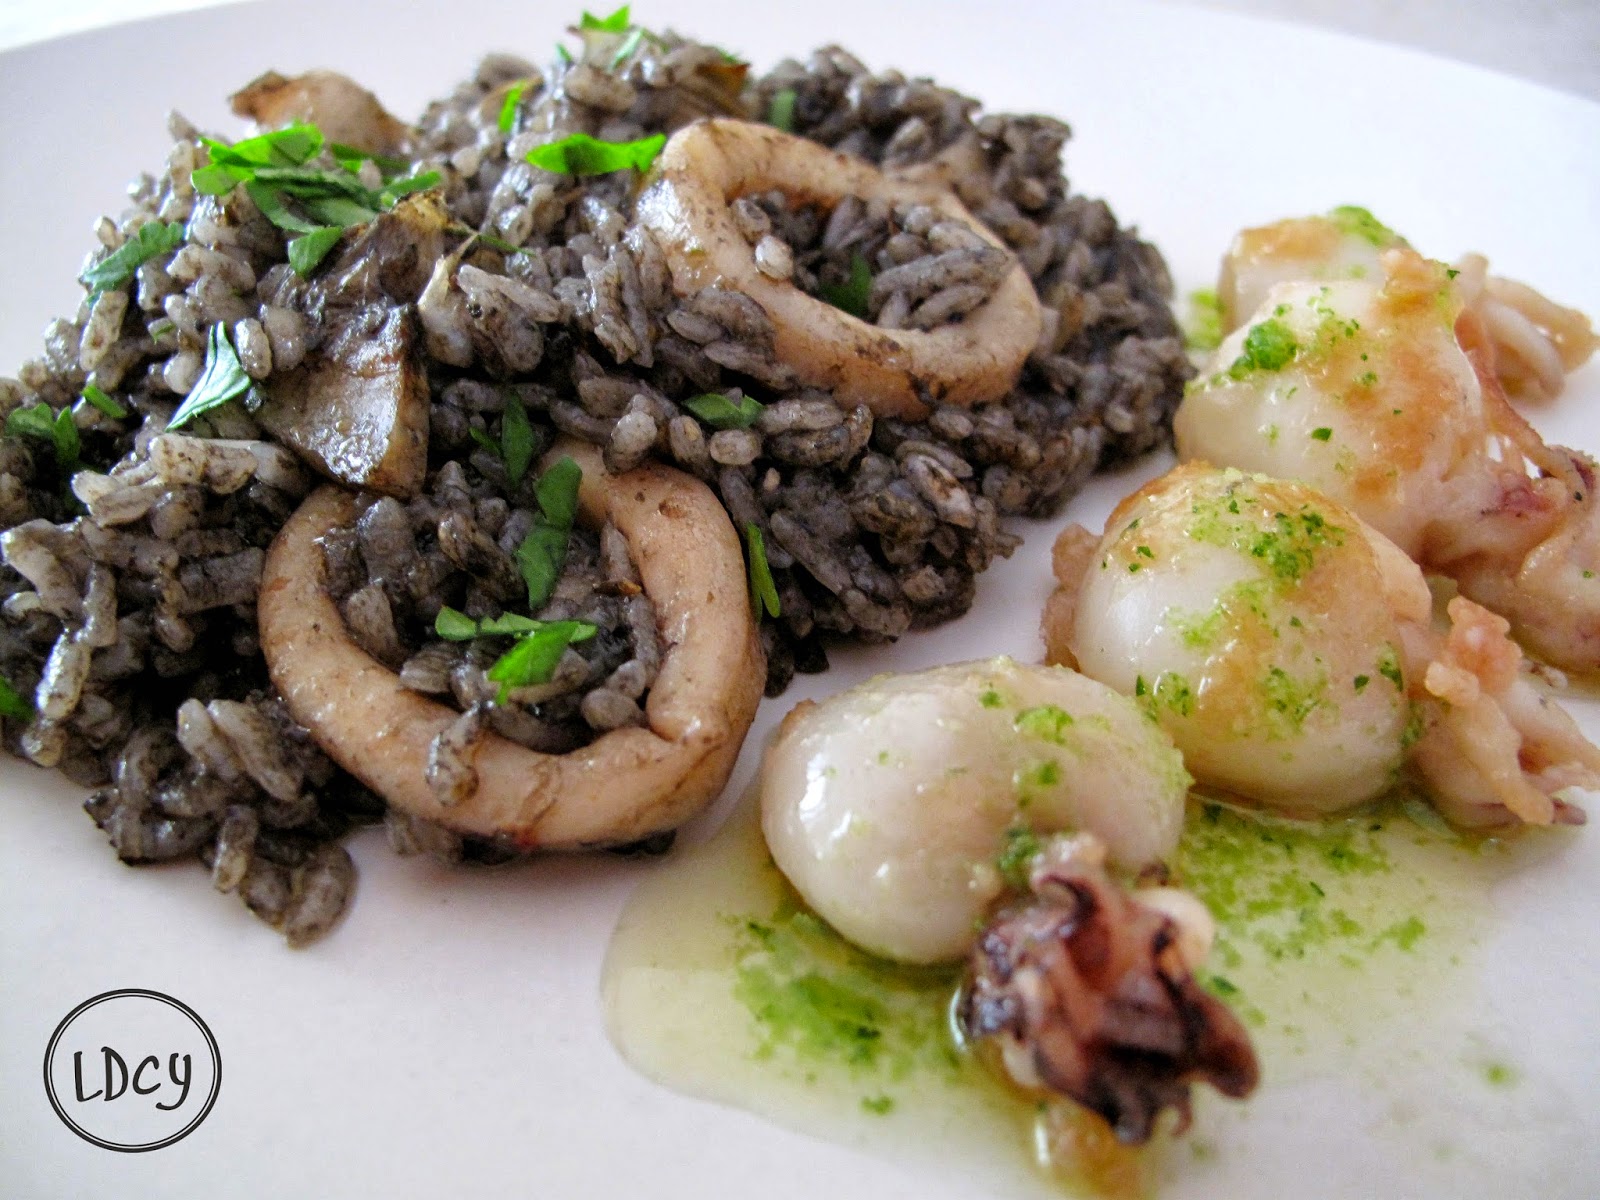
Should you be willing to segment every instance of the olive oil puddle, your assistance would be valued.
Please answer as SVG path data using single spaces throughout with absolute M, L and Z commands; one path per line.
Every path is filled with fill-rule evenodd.
M 754 796 L 748 794 L 717 836 L 666 864 L 631 897 L 608 951 L 603 986 L 608 1032 L 622 1055 L 646 1076 L 683 1093 L 751 1110 L 789 1128 L 932 1170 L 978 1194 L 1059 1197 L 1066 1191 L 1135 1196 L 1218 1158 L 1249 1111 L 1196 1089 L 1196 1123 L 1184 1139 L 1158 1137 L 1138 1160 L 1094 1142 L 1092 1127 L 1068 1124 L 999 1083 L 954 1037 L 949 1014 L 959 973 L 895 968 L 852 949 L 800 904 L 765 851 Z M 1487 930 L 1489 888 L 1539 855 L 1536 839 L 1474 841 L 1453 833 L 1419 802 L 1397 799 L 1347 820 L 1308 824 L 1252 815 L 1198 797 L 1191 800 L 1177 866 L 1178 882 L 1196 891 L 1217 918 L 1219 936 L 1201 981 L 1235 1007 L 1251 1030 L 1264 1072 L 1256 1104 L 1276 1086 L 1328 1072 L 1376 1085 L 1411 1064 L 1459 1063 L 1462 1086 L 1505 1087 L 1517 1072 L 1471 1031 L 1473 953 Z M 1047 1153 L 1048 1127 L 1078 1146 L 1075 1163 Z

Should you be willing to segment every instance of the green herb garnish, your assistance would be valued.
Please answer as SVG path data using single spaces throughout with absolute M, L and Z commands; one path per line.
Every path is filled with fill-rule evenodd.
M 322 132 L 313 125 L 298 123 L 288 127 L 230 144 L 206 137 L 200 139 L 210 155 L 210 164 L 193 172 L 192 182 L 196 190 L 207 195 L 226 195 L 237 184 L 248 180 L 261 168 L 289 168 L 301 166 L 320 152 L 324 143 Z
M 306 165 L 324 149 L 323 134 L 314 125 L 300 124 L 231 145 L 203 137 L 212 164 L 193 173 L 194 187 L 204 195 L 225 195 L 241 183 L 264 216 L 281 230 L 300 235 L 289 242 L 289 261 L 299 275 L 307 275 L 337 243 L 339 231 L 374 220 L 403 196 L 438 185 L 440 174 L 434 171 L 399 177 L 406 165 L 402 160 L 367 155 L 347 146 L 328 147 L 339 166 L 333 170 Z M 369 189 L 356 172 L 370 158 L 383 174 L 383 187 Z
M 752 612 L 759 617 L 764 607 L 768 616 L 776 618 L 781 614 L 780 601 L 765 551 L 764 538 L 759 528 L 753 523 L 746 523 L 745 528 L 745 539 L 747 548 Z
M 531 165 L 556 173 L 577 176 L 601 175 L 629 168 L 644 172 L 648 170 L 666 142 L 666 134 L 658 134 L 628 142 L 608 142 L 578 131 L 555 142 L 536 147 L 527 154 L 526 159 Z
M 577 463 L 568 456 L 563 456 L 540 476 L 535 486 L 535 494 L 546 521 L 561 528 L 570 528 L 575 521 L 582 473 Z
M 288 261 L 295 272 L 303 277 L 307 276 L 338 241 L 343 231 L 340 226 L 323 226 L 311 230 L 289 241 L 287 245 Z
M 1219 346 L 1223 338 L 1223 328 L 1221 304 L 1217 292 L 1211 289 L 1198 289 L 1188 295 L 1188 312 L 1184 331 L 1186 344 L 1190 349 L 1202 351 L 1213 351 Z
M 82 443 L 69 408 L 57 413 L 43 400 L 31 407 L 14 409 L 7 417 L 4 431 L 7 435 L 33 437 L 50 443 L 59 468 L 64 472 L 71 472 L 78 464 Z
M 252 380 L 244 369 L 222 323 L 218 322 L 211 327 L 208 337 L 206 358 L 202 375 L 169 420 L 167 429 L 176 429 L 196 417 L 219 407 L 223 404 L 244 394 L 252 385 Z
M 487 672 L 487 678 L 501 685 L 495 702 L 503 705 L 512 689 L 548 682 L 566 649 L 572 643 L 592 638 L 598 632 L 594 625 L 582 621 L 565 620 L 553 622 L 535 622 L 537 628 L 521 636 L 515 646 L 492 665 Z
M 785 88 L 774 93 L 770 102 L 767 117 L 768 124 L 785 132 L 793 132 L 797 93 L 795 89 Z
M 0 715 L 17 719 L 28 719 L 34 714 L 34 706 L 31 699 L 20 692 L 4 677 L 0 675 Z
M 514 558 L 527 586 L 530 609 L 537 610 L 548 601 L 563 570 L 568 547 L 570 528 L 558 528 L 541 522 L 535 524 L 515 551 Z
M 720 430 L 747 428 L 754 423 L 764 409 L 762 404 L 747 396 L 741 396 L 737 403 L 720 393 L 706 393 L 686 400 L 683 405 L 704 422 Z
M 1028 891 L 1029 877 L 1033 861 L 1045 847 L 1042 841 L 1030 828 L 1014 827 L 1005 832 L 1005 841 L 997 858 L 996 865 L 1004 881 L 1016 891 Z
M 1332 431 L 1331 427 L 1318 427 L 1311 432 L 1310 436 L 1315 440 L 1323 442 L 1328 442 L 1332 436 Z
M 858 252 L 851 256 L 849 276 L 844 283 L 836 285 L 823 285 L 819 290 L 820 298 L 830 305 L 858 318 L 865 318 L 871 290 L 872 274 L 870 265 L 862 254 Z
M 503 100 L 498 117 L 498 128 L 502 134 L 510 134 L 515 122 L 516 113 L 526 89 L 526 84 L 518 81 L 509 87 Z
M 1235 379 L 1242 379 L 1253 370 L 1276 371 L 1287 365 L 1299 350 L 1293 331 L 1282 321 L 1274 318 L 1252 326 L 1246 335 L 1241 354 L 1228 369 L 1228 375 Z
M 127 410 L 96 385 L 87 383 L 81 394 L 82 399 L 104 414 L 114 419 L 125 419 L 128 415 Z
M 538 438 L 529 420 L 520 396 L 513 392 L 507 395 L 506 405 L 502 417 L 500 450 L 512 485 L 516 486 L 522 481 L 538 448 Z
M 1377 665 L 1378 673 L 1392 684 L 1402 694 L 1405 690 L 1405 685 L 1403 672 L 1397 652 L 1392 645 L 1386 645 L 1379 657 Z
M 624 5 L 605 17 L 597 18 L 587 10 L 583 11 L 579 27 L 582 30 L 610 33 L 622 33 L 629 29 L 630 21 L 630 5 Z
M 1379 248 L 1404 245 L 1405 241 L 1393 230 L 1382 223 L 1366 208 L 1353 205 L 1342 205 L 1331 210 L 1328 216 L 1343 233 L 1360 238 Z
M 528 589 L 530 611 L 536 611 L 548 601 L 563 570 L 568 547 L 571 528 L 576 516 L 578 492 L 581 481 L 581 468 L 569 457 L 565 456 L 544 472 L 535 484 L 535 493 L 542 515 L 518 547 L 514 556 Z
M 145 224 L 120 247 L 89 268 L 79 278 L 92 295 L 119 288 L 128 282 L 143 263 L 171 252 L 181 245 L 185 237 L 185 225 L 181 222 L 164 223 L 158 221 Z
M 371 160 L 385 177 L 396 175 L 408 169 L 409 163 L 406 159 L 371 153 L 342 143 L 329 143 L 327 149 L 336 161 L 349 172 L 357 173 L 364 162 Z
M 545 623 L 518 614 L 505 614 L 499 617 L 475 620 L 452 608 L 444 605 L 435 619 L 435 632 L 442 638 L 453 641 L 462 641 L 485 636 L 518 636 L 539 630 Z
M 539 436 L 530 423 L 524 405 L 515 392 L 507 394 L 501 425 L 501 438 L 498 442 L 484 430 L 472 427 L 468 431 L 473 440 L 501 458 L 505 464 L 509 480 L 513 486 L 519 485 L 540 445 Z
M 1047 704 L 1026 709 L 1017 715 L 1013 723 L 1014 729 L 1025 734 L 1060 745 L 1066 744 L 1066 731 L 1075 724 L 1074 718 L 1059 705 Z

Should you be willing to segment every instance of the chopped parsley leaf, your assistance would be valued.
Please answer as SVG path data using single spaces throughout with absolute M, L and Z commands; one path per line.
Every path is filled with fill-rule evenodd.
M 845 282 L 835 285 L 823 285 L 819 290 L 820 298 L 830 305 L 858 318 L 865 318 L 872 286 L 872 273 L 870 265 L 863 255 L 858 252 L 851 255 L 849 276 Z
M 626 31 L 631 23 L 630 6 L 624 5 L 603 18 L 595 16 L 586 10 L 582 14 L 579 29 L 610 33 L 621 33 Z
M 547 623 L 516 614 L 505 614 L 499 617 L 475 620 L 448 606 L 443 606 L 435 620 L 435 633 L 446 640 L 458 641 L 487 636 L 516 636 L 537 631 Z
M 119 288 L 132 279 L 138 268 L 146 262 L 172 252 L 184 241 L 186 232 L 183 222 L 164 223 L 155 220 L 142 226 L 117 249 L 86 270 L 79 278 L 92 295 Z
M 530 611 L 537 611 L 548 601 L 563 570 L 568 549 L 571 528 L 576 516 L 578 491 L 582 476 L 581 468 L 569 457 L 564 457 L 545 471 L 535 483 L 535 493 L 542 515 L 517 548 L 514 557 L 528 590 Z
M 293 270 L 302 277 L 306 277 L 337 243 L 343 232 L 342 227 L 331 225 L 314 228 L 289 241 L 287 245 L 288 261 Z
M 504 97 L 498 117 L 498 129 L 503 134 L 510 134 L 514 125 L 517 111 L 526 88 L 526 82 L 519 81 L 509 87 Z
M 797 93 L 795 89 L 785 88 L 774 93 L 770 102 L 767 115 L 767 123 L 784 132 L 793 132 Z
M 202 374 L 168 422 L 167 429 L 176 429 L 194 418 L 246 393 L 252 385 L 251 377 L 246 373 L 228 336 L 224 322 L 212 324 L 208 337 L 206 357 Z
M 7 417 L 4 430 L 7 435 L 33 437 L 50 443 L 60 470 L 68 473 L 77 467 L 81 448 L 81 441 L 69 408 L 56 413 L 46 401 L 40 401 L 31 407 L 14 409 Z
M 23 720 L 30 718 L 35 710 L 31 698 L 18 691 L 8 680 L 0 675 L 0 716 Z
M 521 483 L 539 446 L 538 438 L 529 420 L 522 400 L 514 391 L 507 395 L 505 408 L 502 417 L 500 451 L 510 481 L 513 487 Z
M 628 142 L 602 141 L 580 131 L 554 142 L 536 147 L 527 154 L 526 159 L 533 166 L 556 173 L 577 176 L 600 175 L 630 168 L 643 172 L 648 170 L 666 142 L 666 134 L 658 134 Z
M 300 124 L 231 144 L 202 137 L 212 162 L 193 173 L 193 185 L 199 193 L 221 197 L 242 184 L 261 213 L 278 228 L 300 236 L 289 241 L 289 261 L 299 275 L 308 275 L 336 244 L 340 230 L 372 221 L 406 195 L 436 186 L 441 178 L 436 170 L 397 178 L 407 165 L 401 160 L 369 155 L 349 147 L 333 145 L 327 149 L 338 165 L 334 170 L 307 166 L 324 148 L 324 136 L 315 125 Z M 383 176 L 382 188 L 368 188 L 356 172 L 369 157 Z
M 543 473 L 535 484 L 535 494 L 545 520 L 556 526 L 569 529 L 575 521 L 582 470 L 570 456 L 564 456 Z
M 707 393 L 684 400 L 684 406 L 698 418 L 719 430 L 747 428 L 754 423 L 764 409 L 762 404 L 750 397 L 741 395 L 736 403 L 723 393 Z
M 114 419 L 125 419 L 129 412 L 95 384 L 87 384 L 82 392 L 82 399 L 104 414 Z
M 548 682 L 569 645 L 595 636 L 597 628 L 590 623 L 571 620 L 550 622 L 535 622 L 537 628 L 522 635 L 512 649 L 498 659 L 486 672 L 487 678 L 501 685 L 496 697 L 496 704 L 505 704 L 512 689 Z
M 748 566 L 750 582 L 752 611 L 759 619 L 763 608 L 768 616 L 775 618 L 781 615 L 780 601 L 765 551 L 763 534 L 754 523 L 746 523 L 745 528 L 745 538 L 748 555 Z
M 1328 442 L 1332 436 L 1332 431 L 1331 427 L 1319 427 L 1311 432 L 1311 437 L 1316 440 L 1324 442 Z

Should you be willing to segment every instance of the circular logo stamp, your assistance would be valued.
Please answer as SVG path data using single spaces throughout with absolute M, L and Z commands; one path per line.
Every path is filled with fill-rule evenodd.
M 156 1150 L 179 1141 L 202 1123 L 215 1103 L 221 1084 L 221 1058 L 213 1033 L 191 1008 L 170 996 L 148 989 L 122 989 L 99 994 L 74 1008 L 56 1028 L 46 1048 L 43 1067 L 44 1084 L 53 1109 L 70 1130 L 92 1144 L 110 1150 L 130 1153 Z

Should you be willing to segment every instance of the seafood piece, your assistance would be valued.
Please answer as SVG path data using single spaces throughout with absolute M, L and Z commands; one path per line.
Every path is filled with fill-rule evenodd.
M 294 369 L 274 377 L 256 418 L 323 476 L 355 486 L 408 499 L 420 489 L 426 471 L 429 424 L 429 390 L 414 318 L 407 309 L 367 310 L 351 319 L 319 354 Z
M 761 696 L 766 669 L 749 603 L 741 545 L 713 494 L 681 472 L 653 465 L 615 477 L 606 475 L 597 448 L 564 441 L 551 450 L 551 461 L 567 454 L 581 465 L 580 520 L 599 526 L 608 520 L 622 533 L 656 613 L 665 654 L 644 706 L 646 726 L 615 729 L 569 755 L 544 755 L 486 731 L 468 754 L 478 783 L 453 804 L 442 803 L 428 782 L 430 746 L 463 715 L 404 687 L 397 676 L 355 645 L 324 585 L 325 561 L 316 539 L 351 520 L 356 497 L 329 487 L 314 493 L 292 517 L 268 553 L 258 607 L 261 643 L 273 680 L 294 716 L 339 764 L 406 814 L 476 837 L 493 838 L 519 849 L 565 849 L 633 842 L 677 827 L 721 792 Z
M 1537 653 L 1562 668 L 1600 670 L 1600 502 L 1594 494 L 1594 463 L 1579 452 L 1546 445 L 1511 407 L 1488 363 L 1489 351 L 1481 320 L 1463 309 L 1460 289 L 1444 267 L 1404 248 L 1382 251 L 1379 278 L 1280 285 L 1248 324 L 1225 339 L 1210 368 L 1189 390 L 1173 425 L 1180 456 L 1302 480 L 1348 506 L 1428 570 L 1455 578 L 1463 594 L 1508 617 L 1517 636 Z
M 1557 793 L 1567 788 L 1600 786 L 1600 751 L 1586 741 L 1563 711 L 1534 690 L 1504 623 L 1462 596 L 1450 602 L 1448 633 L 1433 629 L 1431 595 L 1419 570 L 1395 545 L 1346 508 L 1304 486 L 1195 463 L 1181 466 L 1121 502 L 1098 539 L 1077 528 L 1058 541 L 1055 569 L 1060 586 L 1046 609 L 1044 630 L 1050 661 L 1066 663 L 1136 699 L 1176 741 L 1196 779 L 1294 815 L 1326 814 L 1370 800 L 1412 769 L 1446 817 L 1463 825 L 1580 823 L 1584 813 Z
M 1006 885 L 997 861 L 1015 832 L 1091 831 L 1106 844 L 1113 863 L 1132 872 L 1162 861 L 1177 847 L 1189 777 L 1168 738 L 1123 697 L 1075 672 L 996 659 L 876 678 L 820 703 L 803 703 L 788 714 L 766 754 L 761 775 L 763 828 L 776 863 L 812 907 L 850 941 L 884 957 L 915 964 L 957 960 L 970 949 L 979 923 Z
M 1005 251 L 1004 243 L 976 221 L 951 190 L 932 181 L 888 174 L 859 159 L 767 126 L 714 118 L 687 126 L 672 137 L 656 161 L 656 178 L 637 203 L 636 220 L 655 234 L 670 265 L 674 289 L 683 296 L 713 285 L 749 296 L 773 323 L 775 355 L 803 384 L 829 390 L 845 410 L 864 404 L 880 415 L 921 420 L 938 404 L 972 405 L 999 399 L 1011 391 L 1040 334 L 1040 302 L 1021 263 L 1014 264 L 990 299 L 961 320 L 929 331 L 891 329 L 872 325 L 761 271 L 729 208 L 741 196 L 777 188 L 798 202 L 831 209 L 848 196 L 925 204 L 970 226 L 989 244 Z
M 1160 863 L 1176 849 L 1189 778 L 1169 740 L 1128 701 L 1076 672 L 996 659 L 871 680 L 818 704 L 803 703 L 788 715 L 763 760 L 762 826 L 774 860 L 808 904 L 850 941 L 886 958 L 918 964 L 968 959 L 968 975 L 956 1016 L 965 1036 L 996 1051 L 994 1066 L 1025 1090 L 1063 1093 L 1104 1117 L 1124 1142 L 1143 1142 L 1162 1108 L 1173 1107 L 1187 1125 L 1190 1083 L 1205 1079 L 1232 1097 L 1249 1093 L 1258 1078 L 1254 1054 L 1239 1021 L 1193 980 L 1215 936 L 1210 915 L 1195 897 L 1170 887 L 1123 888 L 1106 873 L 1107 860 L 1124 871 L 1161 873 Z
M 253 120 L 261 130 L 275 129 L 298 121 L 318 125 L 330 143 L 344 144 L 369 154 L 397 155 L 404 149 L 409 133 L 408 127 L 385 110 L 372 93 L 344 75 L 326 70 L 314 70 L 289 78 L 275 71 L 265 72 L 229 98 L 233 113 Z
M 1200 988 L 1192 974 L 1205 956 L 1186 946 L 1181 922 L 1143 899 L 1144 890 L 1123 891 L 1100 868 L 1101 847 L 1085 834 L 1064 854 L 1033 868 L 1028 900 L 1004 910 L 984 930 L 972 952 L 957 1019 L 967 1037 L 996 1047 L 1004 1072 L 1021 1087 L 1063 1093 L 1105 1118 L 1122 1143 L 1141 1143 L 1149 1139 L 1159 1112 L 1170 1107 L 1179 1114 L 1179 1132 L 1189 1125 L 1191 1084 L 1203 1080 L 1234 1099 L 1249 1095 L 1259 1081 L 1259 1067 L 1245 1028 L 1223 1003 Z M 1202 905 L 1171 888 L 1161 891 L 1188 898 L 1208 923 Z
M 1224 257 L 1217 289 L 1224 332 L 1232 331 L 1260 310 L 1274 287 L 1289 282 L 1379 279 L 1384 274 L 1380 259 L 1385 250 L 1408 247 L 1407 241 L 1363 208 L 1343 205 L 1322 216 L 1293 218 L 1241 231 Z M 1457 261 L 1457 284 L 1467 314 L 1482 327 L 1490 365 L 1505 392 L 1515 399 L 1546 401 L 1562 393 L 1566 374 L 1581 366 L 1600 344 L 1585 314 L 1554 303 L 1523 283 L 1487 275 L 1488 261 L 1480 254 L 1468 254 Z

